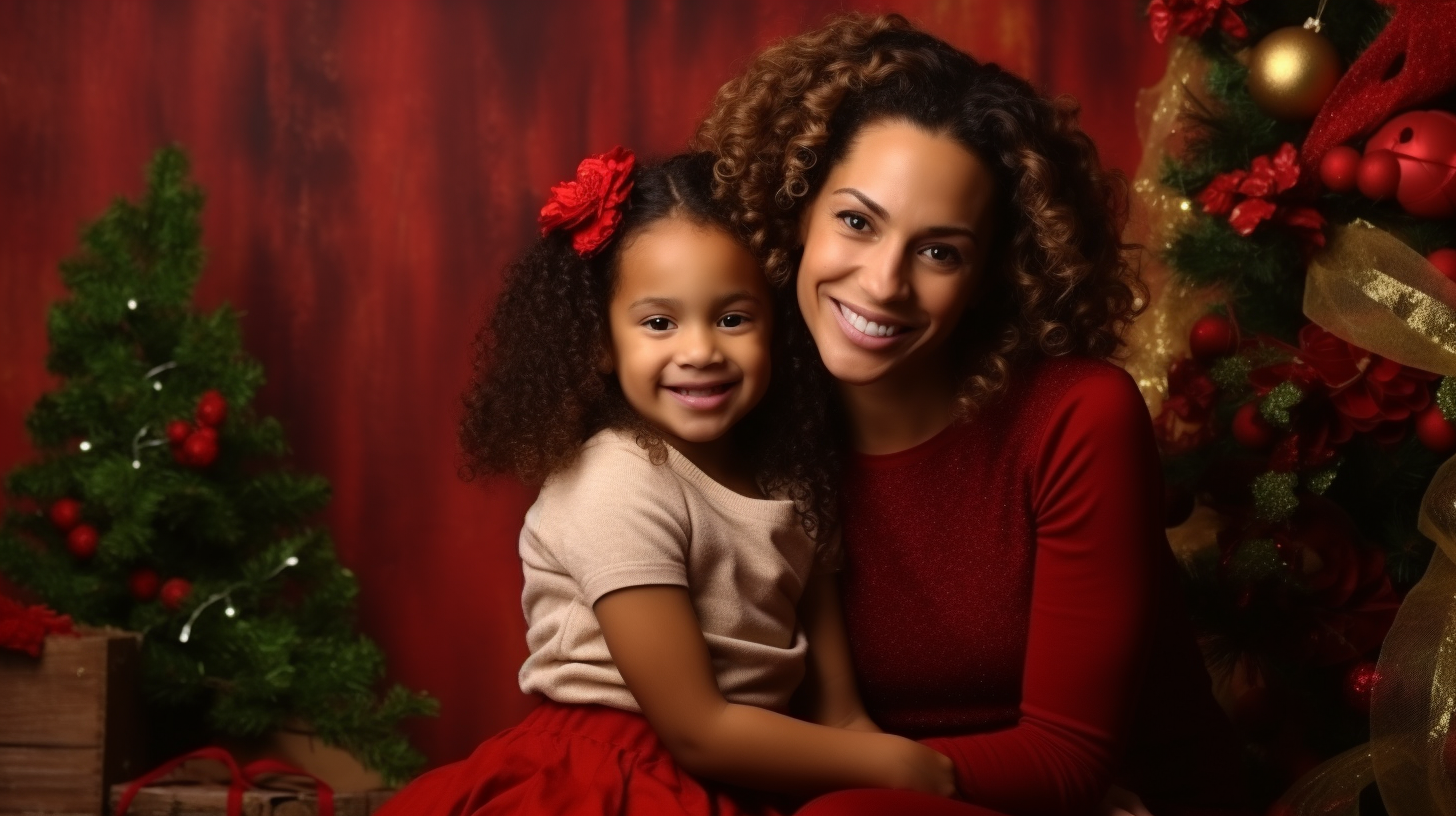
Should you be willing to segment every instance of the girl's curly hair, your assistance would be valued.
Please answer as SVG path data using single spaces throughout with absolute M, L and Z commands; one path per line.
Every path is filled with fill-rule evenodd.
M 1130 261 L 1135 246 L 1121 243 L 1127 200 L 1126 177 L 1102 169 L 1093 143 L 1077 124 L 1078 105 L 1068 97 L 1046 99 L 1024 80 L 991 63 L 982 64 L 939 39 L 915 29 L 902 16 L 849 14 L 834 18 L 823 28 L 778 42 L 762 51 L 743 74 L 722 86 L 693 146 L 717 155 L 715 193 L 734 208 L 733 218 L 777 285 L 789 284 L 797 271 L 800 215 L 866 124 L 899 120 L 954 139 L 984 160 L 997 178 L 997 221 L 986 287 L 950 342 L 959 355 L 959 405 L 965 414 L 977 410 L 1005 389 L 1016 363 L 1038 355 L 1110 357 L 1122 347 L 1122 332 L 1140 310 L 1146 293 Z
M 631 409 L 613 373 L 603 371 L 610 352 L 609 309 L 622 248 L 650 224 L 672 216 L 737 235 L 727 208 L 713 198 L 713 155 L 683 154 L 659 164 L 639 167 L 632 172 L 633 187 L 614 236 L 599 253 L 586 260 L 573 249 L 570 235 L 558 229 L 541 238 L 506 270 L 505 285 L 492 313 L 475 338 L 474 377 L 463 396 L 464 413 L 459 432 L 463 453 L 461 476 L 468 481 L 485 474 L 508 474 L 534 485 L 573 463 L 584 441 L 608 427 L 630 430 L 656 463 L 666 460 L 665 443 L 652 427 Z M 813 388 L 799 370 L 803 362 L 786 353 L 794 333 L 774 332 L 773 374 L 766 397 L 733 430 L 735 446 L 745 455 L 763 491 L 795 500 L 806 531 L 816 536 L 835 527 L 837 462 L 823 392 Z M 782 292 L 775 294 L 776 325 L 788 325 L 792 305 Z

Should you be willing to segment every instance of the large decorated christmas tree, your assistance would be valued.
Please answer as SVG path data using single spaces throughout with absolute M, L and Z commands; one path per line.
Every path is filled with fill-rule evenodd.
M 1456 344 L 1456 47 L 1456 3 L 1437 0 L 1153 0 L 1147 8 L 1154 37 L 1174 41 L 1168 79 L 1149 116 L 1150 157 L 1159 167 L 1138 180 L 1137 191 L 1150 211 L 1149 240 L 1158 295 L 1135 343 L 1173 347 L 1150 390 L 1166 466 L 1170 535 L 1189 569 L 1190 600 L 1219 692 L 1245 732 L 1264 800 L 1271 800 L 1330 756 L 1353 753 L 1305 778 L 1325 785 L 1313 799 L 1350 805 L 1373 777 L 1386 803 L 1405 802 L 1406 814 L 1455 805 L 1456 750 L 1437 704 L 1442 672 L 1412 668 L 1406 656 L 1440 655 L 1441 632 L 1416 629 L 1456 609 L 1450 594 L 1408 609 L 1442 535 L 1432 502 L 1444 502 L 1433 480 L 1456 440 Z
M 69 296 L 50 310 L 48 367 L 61 384 L 38 400 L 26 422 L 38 459 L 11 472 L 4 486 L 12 504 L 0 526 L 0 574 L 79 623 L 141 632 L 147 727 L 161 755 L 219 738 L 261 736 L 285 726 L 306 725 L 327 742 L 345 748 L 390 781 L 407 779 L 423 760 L 398 731 L 400 718 L 433 712 L 434 702 L 398 686 L 378 694 L 384 667 L 380 649 L 353 629 L 357 581 L 338 562 L 327 532 L 310 522 L 330 499 L 327 481 L 283 466 L 287 445 L 279 422 L 256 414 L 250 405 L 264 380 L 263 368 L 243 352 L 238 315 L 227 306 L 205 314 L 190 305 L 203 264 L 199 215 L 204 200 L 179 149 L 164 149 L 154 158 L 140 202 L 117 201 L 82 233 L 83 251 L 60 267 Z

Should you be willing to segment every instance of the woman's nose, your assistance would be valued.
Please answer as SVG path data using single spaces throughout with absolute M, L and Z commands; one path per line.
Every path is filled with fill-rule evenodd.
M 903 299 L 908 294 L 908 263 L 904 246 L 890 242 L 884 242 L 875 248 L 875 252 L 861 268 L 858 276 L 861 289 L 869 296 L 879 302 L 889 302 Z

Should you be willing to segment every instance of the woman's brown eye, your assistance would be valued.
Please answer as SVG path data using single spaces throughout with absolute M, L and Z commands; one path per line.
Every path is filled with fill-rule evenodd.
M 959 259 L 959 255 L 953 248 L 943 245 L 928 247 L 926 252 L 932 260 L 941 263 L 947 263 L 954 262 Z
M 866 218 L 860 215 L 852 213 L 848 213 L 840 216 L 843 222 L 851 229 L 855 231 L 863 231 L 867 229 L 869 225 Z

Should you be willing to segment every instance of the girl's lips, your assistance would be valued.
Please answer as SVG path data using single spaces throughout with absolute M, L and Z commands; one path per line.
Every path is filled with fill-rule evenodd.
M 732 391 L 739 383 L 734 382 L 710 386 L 697 386 L 693 387 L 677 386 L 663 386 L 679 403 L 692 410 L 710 411 L 720 407 L 729 397 Z
M 877 336 L 868 334 L 855 327 L 844 314 L 844 307 L 837 301 L 830 298 L 832 306 L 831 310 L 837 323 L 846 337 L 851 343 L 869 350 L 882 350 L 901 341 L 912 333 L 914 329 L 906 327 L 889 336 Z

